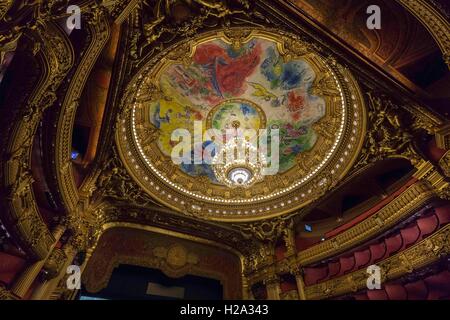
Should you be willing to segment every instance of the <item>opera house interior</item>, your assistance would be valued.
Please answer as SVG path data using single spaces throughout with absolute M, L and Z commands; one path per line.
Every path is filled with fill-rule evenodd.
M 57 0 L 1 0 L 0 13 L 0 300 L 450 300 L 450 3 L 446 0 Z

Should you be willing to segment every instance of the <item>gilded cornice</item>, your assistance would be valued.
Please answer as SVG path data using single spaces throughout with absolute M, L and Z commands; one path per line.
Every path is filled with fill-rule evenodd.
M 447 256 L 450 252 L 450 225 L 448 225 L 432 235 L 413 246 L 389 258 L 377 263 L 382 272 L 382 282 L 395 279 L 438 261 L 440 257 Z M 342 295 L 347 293 L 354 292 L 367 288 L 367 284 L 368 274 L 364 268 L 350 274 L 315 285 L 311 286 L 305 288 L 307 299 L 323 299 Z
M 56 159 L 55 160 L 56 174 L 60 191 L 66 211 L 69 214 L 75 210 L 79 200 L 79 196 L 72 172 L 72 163 L 70 158 L 71 150 L 70 149 L 74 124 L 78 103 L 89 75 L 102 50 L 109 38 L 110 32 L 108 17 L 100 6 L 95 12 L 91 13 L 88 23 L 88 28 L 92 38 L 77 68 L 64 98 L 61 108 L 55 138 Z
M 431 4 L 424 0 L 396 0 L 407 9 L 427 28 L 439 46 L 442 52 L 444 60 L 450 69 L 450 25 L 447 19 Z
M 437 147 L 442 149 L 445 150 L 450 150 L 450 123 L 447 123 L 441 127 L 437 130 L 435 140 L 436 138 L 436 143 Z
M 31 150 L 36 129 L 44 111 L 56 101 L 56 91 L 71 67 L 74 59 L 73 50 L 67 37 L 61 29 L 52 23 L 39 24 L 39 27 L 29 33 L 29 37 L 35 41 L 36 54 L 42 63 L 43 71 L 38 83 L 26 104 L 20 109 L 18 117 L 12 123 L 12 127 L 6 150 L 7 160 L 3 165 L 4 175 L 4 183 L 7 189 L 6 198 L 9 210 L 5 213 L 8 222 L 13 225 L 26 250 L 31 252 L 35 258 L 44 258 L 47 254 L 50 247 L 54 241 L 53 237 L 42 219 L 36 204 L 32 187 L 33 180 L 31 172 Z

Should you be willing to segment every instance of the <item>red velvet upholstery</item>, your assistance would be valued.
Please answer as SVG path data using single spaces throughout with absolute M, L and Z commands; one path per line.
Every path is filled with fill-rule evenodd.
M 331 279 L 354 271 L 368 266 L 390 257 L 418 242 L 435 232 L 446 224 L 450 222 L 450 206 L 446 206 L 431 210 L 425 215 L 419 217 L 393 234 L 376 242 L 352 251 L 343 256 L 338 257 L 324 264 L 313 267 L 304 268 L 305 274 L 305 283 L 307 286 Z
M 436 214 L 438 217 L 440 225 L 442 225 L 446 224 L 450 222 L 450 205 L 449 205 L 435 209 Z
M 416 223 L 413 226 L 402 229 L 400 232 L 403 239 L 403 249 L 407 248 L 411 245 L 418 241 L 420 236 L 421 236 L 420 230 Z
M 388 283 L 384 284 L 380 290 L 368 290 L 352 295 L 351 297 L 357 300 L 368 300 L 366 299 L 375 300 L 431 300 L 450 299 L 450 273 L 447 269 L 434 275 L 430 275 L 423 280 L 418 280 L 410 283 L 404 284 L 398 282 Z M 338 297 L 335 299 L 341 299 L 344 297 Z
M 341 266 L 340 272 L 339 274 L 341 275 L 346 273 L 354 269 L 355 267 L 355 260 L 354 256 L 349 256 L 351 257 L 341 257 L 339 258 L 339 262 Z
M 320 268 L 314 268 L 316 267 L 310 268 L 304 268 L 305 275 L 304 276 L 305 285 L 309 285 L 314 284 L 322 280 L 327 278 L 328 274 L 328 266 L 324 266 Z
M 385 291 L 386 290 L 368 290 L 367 293 L 368 298 L 371 300 L 388 300 L 388 297 Z
M 369 248 L 366 248 L 366 249 L 359 251 L 358 251 L 354 253 L 355 259 L 355 268 L 358 269 L 367 265 L 368 265 L 371 260 L 371 253 Z
M 422 238 L 423 238 L 431 234 L 435 231 L 436 231 L 439 226 L 439 221 L 437 216 L 433 214 L 433 215 L 419 219 L 417 220 L 417 224 L 420 230 L 421 230 L 421 234 Z
M 0 282 L 8 285 L 12 283 L 16 276 L 24 269 L 26 262 L 24 259 L 11 255 L 7 254 L 3 252 L 0 252 Z
M 405 286 L 407 293 L 408 300 L 424 300 L 427 298 L 428 294 L 428 289 L 424 281 L 421 280 L 419 281 L 407 284 Z
M 386 258 L 393 255 L 399 251 L 402 248 L 403 244 L 403 240 L 400 233 L 396 235 L 385 239 L 386 249 L 386 253 L 384 258 Z
M 390 301 L 391 300 L 406 300 L 407 298 L 407 292 L 405 288 L 402 285 L 398 284 L 388 284 L 385 286 L 385 290 Z
M 371 252 L 372 262 L 376 263 L 377 262 L 379 261 L 385 256 L 386 252 L 386 247 L 384 243 L 384 242 L 380 244 L 374 244 L 369 246 L 369 248 Z
M 435 300 L 444 298 L 449 297 L 450 293 L 450 272 L 446 271 L 448 272 L 443 272 L 439 274 L 435 275 L 429 277 L 424 280 L 429 290 L 428 296 L 428 300 Z

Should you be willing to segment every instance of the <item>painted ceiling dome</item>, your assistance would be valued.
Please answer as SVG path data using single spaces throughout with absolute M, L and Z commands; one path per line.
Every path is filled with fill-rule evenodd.
M 127 95 L 124 99 L 125 115 L 121 118 L 116 137 L 122 157 L 133 177 L 153 196 L 171 207 L 184 213 L 217 220 L 248 220 L 265 218 L 295 210 L 316 199 L 343 177 L 359 151 L 365 127 L 365 110 L 359 89 L 352 76 L 331 57 L 322 57 L 319 47 L 303 42 L 300 38 L 277 30 L 241 29 L 228 29 L 201 35 L 166 51 L 143 67 L 129 86 Z

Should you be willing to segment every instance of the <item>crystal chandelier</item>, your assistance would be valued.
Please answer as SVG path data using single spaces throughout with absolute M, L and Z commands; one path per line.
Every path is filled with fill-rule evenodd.
M 247 188 L 256 183 L 262 181 L 264 177 L 262 173 L 263 169 L 267 164 L 266 158 L 261 154 L 259 154 L 256 146 L 240 137 L 234 137 L 231 141 L 227 142 L 217 153 L 212 160 L 212 164 L 213 170 L 218 181 L 232 188 L 239 187 Z

